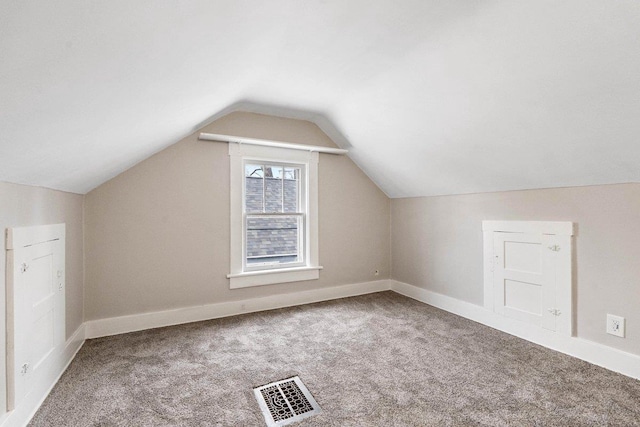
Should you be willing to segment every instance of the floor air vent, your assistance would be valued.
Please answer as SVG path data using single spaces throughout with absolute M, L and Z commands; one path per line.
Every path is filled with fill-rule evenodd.
M 319 413 L 321 409 L 311 394 L 299 378 L 300 377 L 296 376 L 291 378 L 254 388 L 254 393 L 264 416 L 266 422 L 269 427 L 276 426 L 283 426 L 303 419 Z

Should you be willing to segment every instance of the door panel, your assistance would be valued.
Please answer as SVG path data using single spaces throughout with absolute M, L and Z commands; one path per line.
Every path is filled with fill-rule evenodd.
M 31 374 L 34 375 L 41 367 L 55 347 L 54 331 L 54 311 L 52 309 L 33 322 L 32 329 L 33 345 L 30 350 L 32 363 Z
M 509 308 L 536 315 L 541 315 L 542 297 L 541 286 L 537 284 L 523 282 L 506 279 L 505 282 L 505 306 Z
M 568 221 L 483 221 L 484 295 L 483 305 L 486 309 L 506 317 L 518 319 L 539 327 L 555 331 L 572 337 L 574 328 L 574 291 L 575 285 L 572 272 L 575 262 L 573 252 L 575 224 Z
M 515 241 L 506 240 L 504 243 L 505 263 L 505 268 L 514 271 L 519 271 L 537 274 L 541 273 L 542 266 L 541 257 L 541 250 L 542 246 L 539 242 Z
M 555 306 L 555 269 L 553 259 L 548 250 L 550 236 L 538 234 L 494 232 L 494 250 L 495 258 L 494 281 L 494 310 L 504 316 L 538 325 L 551 330 L 555 330 L 555 316 L 548 310 Z
M 28 395 L 34 384 L 49 376 L 54 363 L 55 352 L 63 347 L 64 339 L 64 296 L 62 266 L 64 256 L 60 253 L 62 246 L 58 240 L 54 240 L 14 249 L 13 312 L 14 350 L 12 364 L 14 386 L 13 390 L 12 403 L 15 407 Z
M 25 249 L 30 253 L 26 256 L 28 265 L 28 270 L 24 274 L 28 274 L 29 286 L 29 299 L 35 303 L 52 297 L 53 291 L 53 281 L 52 272 L 53 256 L 51 243 L 44 243 Z

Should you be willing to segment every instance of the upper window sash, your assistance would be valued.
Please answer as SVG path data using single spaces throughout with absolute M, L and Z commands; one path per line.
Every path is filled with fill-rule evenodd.
M 307 199 L 306 195 L 308 190 L 307 179 L 309 165 L 304 163 L 278 162 L 267 162 L 263 159 L 255 159 L 247 158 L 243 160 L 243 168 L 245 172 L 242 185 L 243 213 L 249 214 L 258 213 L 278 213 L 278 211 L 267 209 L 267 202 L 266 197 L 267 191 L 266 187 L 269 177 L 264 176 L 264 168 L 263 171 L 263 176 L 258 177 L 262 180 L 263 185 L 262 194 L 262 210 L 247 210 L 247 178 L 246 173 L 248 166 L 259 166 L 263 167 L 267 166 L 283 168 L 283 171 L 287 169 L 293 169 L 298 171 L 298 177 L 292 180 L 284 177 L 287 171 L 283 172 L 281 195 L 281 207 L 280 212 L 285 213 L 305 213 L 307 210 Z M 296 209 L 292 211 L 286 211 L 286 198 L 285 183 L 293 181 L 297 183 L 296 190 Z

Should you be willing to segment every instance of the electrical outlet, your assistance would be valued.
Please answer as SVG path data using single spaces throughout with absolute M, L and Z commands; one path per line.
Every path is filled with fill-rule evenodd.
M 625 318 L 611 314 L 607 314 L 606 332 L 609 334 L 624 338 L 625 336 Z

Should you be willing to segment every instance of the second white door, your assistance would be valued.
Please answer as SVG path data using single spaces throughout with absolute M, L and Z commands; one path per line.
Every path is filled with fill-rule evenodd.
M 14 409 L 35 389 L 50 382 L 55 376 L 55 366 L 65 344 L 64 235 L 64 225 L 11 228 L 11 247 L 8 253 L 8 266 L 13 270 L 9 284 L 10 302 L 10 334 L 12 351 L 9 355 L 9 408 Z
M 556 292 L 556 265 L 555 250 L 558 246 L 553 235 L 501 232 L 493 232 L 494 240 L 493 244 L 495 261 L 494 266 L 494 311 L 507 317 L 535 324 L 555 332 L 557 313 L 555 298 Z

